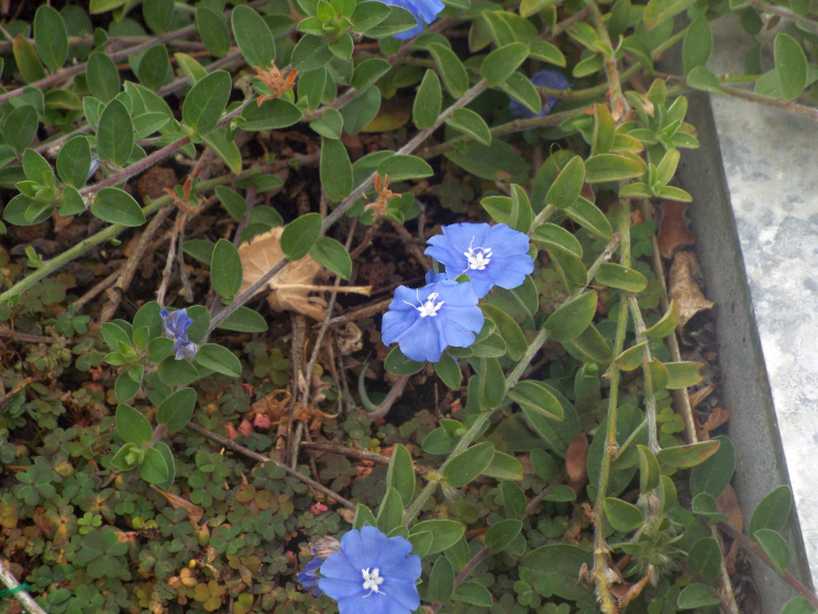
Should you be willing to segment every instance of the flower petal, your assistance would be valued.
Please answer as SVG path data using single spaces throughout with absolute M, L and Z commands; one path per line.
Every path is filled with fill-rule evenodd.
M 425 361 L 438 362 L 443 350 L 437 327 L 432 323 L 437 318 L 418 318 L 414 324 L 402 334 L 398 340 L 400 348 L 404 355 L 413 360 L 421 362 Z
M 491 228 L 485 240 L 485 246 L 492 248 L 495 256 L 505 256 L 510 254 L 527 253 L 529 249 L 529 239 L 526 234 L 511 228 L 505 224 L 500 223 Z
M 381 335 L 382 341 L 385 345 L 389 345 L 399 340 L 401 336 L 411 328 L 419 318 L 418 312 L 413 309 L 410 311 L 400 311 L 391 310 L 384 314 L 382 321 Z
M 360 578 L 354 582 L 333 578 L 327 577 L 323 576 L 319 579 L 318 586 L 321 591 L 328 596 L 337 601 L 353 598 L 352 599 L 362 598 L 369 592 L 362 589 L 362 582 Z
M 352 564 L 347 556 L 343 552 L 339 551 L 326 559 L 321 566 L 320 571 L 322 577 L 337 579 L 357 583 L 361 587 L 361 575 L 360 568 Z
M 413 581 L 399 579 L 385 582 L 382 588 L 391 601 L 398 604 L 404 608 L 403 612 L 413 612 L 420 606 L 420 599 L 416 583 Z

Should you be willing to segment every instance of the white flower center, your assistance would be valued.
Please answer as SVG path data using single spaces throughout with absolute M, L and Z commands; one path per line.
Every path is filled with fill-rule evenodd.
M 437 300 L 439 296 L 438 292 L 434 292 L 429 294 L 425 302 L 415 307 L 419 313 L 421 318 L 430 317 L 436 317 L 436 316 L 445 303 Z
M 476 270 L 483 271 L 490 264 L 493 253 L 492 248 L 487 248 L 479 247 L 475 248 L 470 245 L 466 252 L 463 253 L 466 256 L 469 270 Z
M 370 594 L 374 592 L 379 594 L 381 593 L 380 586 L 384 582 L 384 578 L 380 576 L 379 569 L 377 568 L 370 569 L 365 567 L 361 572 L 363 580 L 362 589 L 370 591 Z

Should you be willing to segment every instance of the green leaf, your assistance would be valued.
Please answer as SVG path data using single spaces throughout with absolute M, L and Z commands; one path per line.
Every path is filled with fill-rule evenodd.
M 564 68 L 567 66 L 567 60 L 559 47 L 552 43 L 541 39 L 532 39 L 527 42 L 530 48 L 530 57 L 545 62 Z
M 448 460 L 443 468 L 443 476 L 450 485 L 456 488 L 461 488 L 477 478 L 490 464 L 495 452 L 493 444 L 489 442 L 483 442 L 474 445 Z
M 329 270 L 344 279 L 349 279 L 352 272 L 352 263 L 351 258 L 345 247 L 341 243 L 334 239 L 327 237 L 319 237 L 309 251 L 310 256 Z
M 229 99 L 232 85 L 232 81 L 229 73 L 223 70 L 213 72 L 195 84 L 185 97 L 182 107 L 182 122 L 199 133 L 205 133 L 215 128 L 222 114 Z M 234 14 L 239 9 L 248 7 L 241 6 L 234 9 Z
M 18 154 L 30 145 L 36 133 L 38 126 L 38 117 L 35 108 L 29 105 L 24 105 L 10 111 L 3 122 L 2 135 L 2 140 L 15 149 Z
M 505 481 L 500 484 L 503 498 L 504 511 L 506 516 L 512 518 L 523 519 L 526 515 L 527 499 L 521 487 L 514 482 L 510 481 Z M 541 450 L 536 449 L 539 457 L 549 456 Z M 531 459 L 533 463 L 534 450 L 532 450 Z M 538 471 L 538 476 L 541 477 Z
M 101 115 L 97 134 L 97 152 L 101 159 L 112 162 L 118 166 L 124 166 L 130 157 L 134 144 L 134 131 L 131 117 L 123 104 L 116 99 L 110 101 Z
M 712 50 L 712 35 L 708 17 L 703 14 L 692 21 L 684 37 L 682 54 L 684 74 L 688 74 L 694 68 L 705 65 L 709 58 Z
M 489 466 L 483 471 L 483 475 L 502 481 L 522 481 L 524 476 L 523 464 L 515 457 L 502 451 L 496 451 Z
M 410 530 L 410 538 L 426 533 L 432 535 L 432 544 L 425 556 L 433 555 L 447 550 L 459 542 L 463 537 L 465 533 L 465 525 L 458 521 L 447 519 L 433 519 L 419 522 L 413 525 Z
M 404 508 L 401 496 L 395 488 L 388 487 L 385 496 L 382 501 L 378 511 L 377 520 L 377 527 L 383 532 L 388 533 L 397 528 L 401 525 Z
M 557 396 L 553 394 L 547 386 L 540 382 L 533 380 L 523 380 L 516 385 L 513 389 L 508 392 L 508 397 L 525 409 L 534 412 L 552 420 L 562 420 L 564 417 L 564 410 Z
M 252 103 L 243 111 L 240 126 L 242 130 L 252 132 L 272 130 L 289 127 L 299 122 L 302 118 L 302 112 L 296 106 L 282 99 L 265 101 L 261 106 Z
M 777 532 L 773 530 L 764 528 L 760 529 L 753 533 L 753 537 L 776 567 L 782 572 L 788 569 L 790 564 L 791 554 L 789 546 L 784 538 Z
M 803 49 L 796 39 L 784 32 L 777 32 L 774 41 L 774 58 L 775 70 L 779 81 L 781 94 L 785 100 L 794 100 L 802 94 L 807 83 L 808 73 L 808 65 L 806 56 Z
M 143 17 L 145 22 L 154 33 L 160 34 L 169 30 L 172 25 L 174 13 L 174 0 L 143 0 L 142 7 Z
M 211 54 L 218 57 L 222 57 L 229 51 L 230 41 L 230 35 L 228 26 L 223 14 L 215 11 L 200 3 L 196 8 L 195 20 L 196 26 L 203 43 Z
M 703 579 L 708 581 L 720 576 L 722 558 L 721 551 L 718 542 L 712 537 L 703 537 L 694 543 L 688 554 L 687 560 L 689 569 Z
M 33 30 L 36 47 L 39 56 L 52 73 L 62 67 L 68 55 L 68 36 L 64 20 L 58 11 L 47 5 L 41 5 L 36 11 L 33 22 Z
M 453 595 L 453 600 L 459 602 L 482 608 L 490 608 L 493 604 L 493 599 L 491 594 L 486 587 L 476 581 L 466 581 L 457 588 Z
M 165 425 L 171 434 L 180 431 L 185 428 L 192 417 L 197 401 L 197 394 L 194 389 L 187 387 L 178 390 L 170 395 L 159 405 L 156 416 L 157 422 Z
M 90 146 L 87 138 L 82 135 L 77 135 L 66 142 L 61 149 L 57 157 L 56 166 L 60 179 L 64 182 L 77 188 L 81 188 L 86 182 L 90 168 L 91 162 L 91 157 Z
M 636 506 L 623 500 L 612 497 L 606 497 L 604 501 L 604 508 L 605 514 L 611 526 L 617 531 L 624 533 L 632 531 L 641 526 L 644 520 L 641 510 Z
M 262 333 L 268 331 L 268 325 L 266 319 L 256 311 L 247 307 L 241 306 L 218 325 L 219 329 L 245 333 Z
M 165 45 L 158 45 L 147 50 L 141 58 L 137 70 L 137 75 L 140 82 L 146 87 L 155 91 L 170 80 L 172 73 L 168 52 Z
M 15 62 L 23 80 L 27 83 L 38 81 L 44 77 L 45 73 L 35 48 L 28 39 L 19 34 L 12 40 L 12 50 Z
M 538 89 L 530 80 L 530 79 L 519 71 L 516 71 L 513 75 L 506 80 L 500 87 L 502 91 L 521 104 L 534 114 L 538 114 L 542 109 L 542 99 Z
M 505 398 L 506 392 L 505 380 L 502 366 L 498 358 L 492 358 L 488 357 L 480 359 L 479 375 L 480 387 L 479 393 L 481 410 L 492 409 L 501 405 Z
M 559 173 L 546 194 L 546 203 L 561 208 L 567 208 L 572 206 L 579 196 L 585 179 L 586 170 L 584 162 L 580 156 L 573 156 Z
M 206 343 L 200 347 L 195 358 L 196 363 L 215 372 L 231 377 L 237 378 L 241 376 L 242 368 L 240 360 L 228 349 L 220 345 L 212 343 Z
M 436 560 L 429 575 L 428 586 L 426 592 L 425 599 L 430 602 L 446 602 L 450 599 L 454 585 L 454 572 L 451 564 L 445 556 L 439 556 Z
M 657 458 L 649 448 L 641 444 L 637 444 L 637 448 L 639 456 L 640 486 L 640 492 L 646 494 L 658 487 L 661 475 L 659 463 Z
M 679 594 L 677 600 L 677 607 L 681 610 L 689 610 L 719 605 L 721 602 L 713 587 L 699 583 L 692 583 L 685 587 Z
M 351 83 L 352 87 L 361 91 L 374 84 L 391 69 L 391 64 L 387 61 L 381 58 L 367 58 L 356 65 L 354 71 Z
M 545 223 L 536 228 L 531 237 L 533 241 L 548 248 L 555 248 L 569 253 L 579 259 L 583 257 L 583 251 L 582 244 L 572 233 L 557 225 L 552 223 Z
M 701 382 L 702 378 L 701 370 L 703 367 L 703 363 L 689 361 L 663 363 L 667 372 L 668 380 L 665 387 L 671 390 L 684 389 L 695 385 Z
M 333 202 L 339 202 L 351 192 L 353 187 L 353 181 L 352 166 L 346 148 L 340 140 L 334 139 L 321 138 L 320 166 L 320 179 L 322 188 L 327 198 Z
M 492 135 L 489 127 L 485 121 L 478 113 L 466 108 L 462 108 L 454 111 L 452 115 L 446 122 L 447 125 L 463 133 L 477 141 L 485 145 L 491 145 Z
M 663 473 L 667 473 L 671 470 L 680 469 L 688 469 L 696 466 L 702 463 L 716 453 L 721 443 L 717 440 L 709 440 L 690 444 L 667 447 L 659 451 L 657 457 L 662 468 Z
M 137 227 L 143 225 L 146 220 L 144 213 L 137 202 L 130 194 L 119 188 L 109 187 L 101 190 L 97 193 L 91 206 L 91 211 L 94 216 L 106 222 L 131 227 Z
M 424 160 L 416 156 L 396 154 L 384 160 L 378 167 L 377 172 L 382 176 L 388 176 L 390 180 L 394 182 L 411 179 L 430 177 L 434 174 L 433 170 L 429 164 Z
M 721 495 L 724 489 L 731 481 L 735 470 L 736 462 L 735 449 L 730 439 L 724 435 L 713 438 L 721 443 L 716 453 L 691 471 L 690 478 L 690 491 L 694 495 L 704 492 L 716 498 Z
M 688 85 L 692 88 L 698 90 L 716 93 L 720 93 L 721 89 L 721 83 L 718 77 L 715 75 L 704 66 L 695 66 L 687 73 L 686 80 Z
M 148 483 L 158 485 L 167 483 L 171 478 L 171 471 L 165 458 L 158 448 L 153 447 L 146 450 L 144 459 L 140 467 L 140 477 Z
M 121 86 L 121 82 L 118 69 L 111 59 L 105 53 L 97 51 L 90 55 L 87 63 L 86 74 L 86 80 L 91 94 L 102 101 L 106 103 L 113 99 L 120 90 Z
M 558 307 L 547 319 L 544 325 L 550 337 L 557 341 L 569 340 L 578 337 L 591 323 L 596 312 L 597 302 L 597 294 L 593 291 L 587 291 L 567 301 Z
M 769 529 L 775 531 L 781 531 L 785 529 L 789 521 L 792 508 L 792 495 L 789 486 L 779 486 L 764 498 L 755 509 L 751 517 L 749 528 L 749 534 L 754 535 L 762 529 Z
M 515 320 L 506 312 L 497 306 L 489 304 L 484 304 L 482 308 L 484 312 L 495 324 L 498 331 L 505 341 L 508 351 L 509 357 L 513 360 L 520 360 L 527 347 L 527 340 L 522 330 Z
M 225 186 L 220 185 L 215 188 L 216 195 L 222 205 L 229 215 L 236 221 L 241 221 L 245 215 L 246 209 L 246 201 L 239 193 Z
M 365 504 L 358 503 L 356 507 L 356 511 L 353 523 L 353 528 L 359 529 L 364 526 L 376 526 L 377 520 L 369 508 Z
M 481 76 L 491 85 L 497 85 L 506 81 L 528 57 L 529 53 L 529 48 L 527 44 L 520 42 L 513 42 L 497 48 L 490 52 L 483 60 L 480 70 Z
M 441 358 L 437 363 L 433 363 L 434 370 L 443 383 L 451 390 L 459 390 L 462 382 L 462 373 L 460 368 L 456 361 L 448 352 L 444 352 L 441 356 Z
M 211 149 L 213 149 L 225 163 L 232 173 L 239 174 L 242 169 L 242 159 L 240 151 L 233 137 L 232 132 L 228 127 L 214 129 L 203 135 L 203 139 Z
M 602 285 L 632 293 L 638 293 L 643 291 L 647 286 L 647 279 L 642 273 L 632 268 L 615 263 L 606 262 L 601 264 L 595 276 L 595 280 Z
M 433 58 L 444 85 L 453 98 L 460 98 L 469 87 L 469 81 L 468 74 L 463 64 L 457 56 L 450 48 L 438 43 L 433 43 L 428 46 L 428 50 Z
M 479 203 L 495 222 L 506 224 L 511 227 L 522 232 L 527 232 L 530 227 L 534 215 L 530 202 L 524 190 L 516 184 L 512 184 L 512 197 L 506 196 L 492 195 L 484 197 Z
M 608 105 L 606 104 L 596 104 L 594 107 L 594 122 L 592 144 L 592 154 L 609 153 L 615 142 L 616 138 L 616 127 Z
M 564 210 L 568 217 L 596 236 L 608 240 L 612 237 L 613 231 L 610 222 L 605 215 L 595 204 L 580 195 L 572 205 Z
M 515 538 L 521 533 L 522 527 L 522 522 L 518 519 L 505 519 L 494 524 L 486 531 L 485 543 L 489 548 L 495 552 L 501 552 L 510 546 Z
M 23 170 L 27 180 L 39 185 L 37 187 L 51 187 L 55 185 L 56 179 L 53 171 L 48 161 L 42 155 L 31 149 L 27 149 L 23 154 L 22 161 Z
M 390 373 L 398 375 L 412 375 L 418 372 L 424 367 L 425 363 L 414 361 L 404 355 L 396 345 L 388 354 L 384 362 L 384 369 Z
M 211 256 L 210 269 L 211 287 L 218 295 L 226 301 L 231 301 L 240 288 L 243 280 L 243 272 L 240 257 L 237 249 L 231 242 L 220 238 L 216 243 Z
M 342 114 L 337 110 L 329 107 L 323 114 L 309 124 L 311 129 L 323 137 L 335 140 L 340 139 L 344 124 L 344 119 Z
M 130 406 L 125 404 L 119 404 L 116 410 L 115 419 L 116 433 L 123 441 L 139 445 L 142 445 L 150 441 L 153 435 L 153 430 L 149 422 L 142 413 Z
M 665 314 L 655 323 L 646 330 L 645 334 L 650 339 L 659 340 L 671 335 L 675 330 L 678 323 L 678 305 L 672 300 Z
M 586 182 L 595 183 L 619 181 L 643 176 L 646 169 L 644 160 L 640 157 L 605 153 L 607 154 L 597 154 L 589 157 L 586 162 Z
M 784 606 L 780 614 L 815 614 L 818 610 L 812 607 L 808 601 L 803 596 L 798 596 L 788 601 Z
M 415 126 L 419 129 L 429 128 L 433 126 L 441 112 L 442 104 L 442 90 L 440 80 L 435 72 L 429 69 L 425 74 L 416 93 L 413 103 L 412 115 Z
M 694 4 L 695 0 L 649 0 L 644 10 L 643 19 L 644 24 L 647 30 L 652 30 L 664 22 L 684 11 Z
M 388 466 L 386 479 L 387 489 L 394 488 L 400 495 L 403 502 L 408 505 L 412 500 L 414 496 L 416 485 L 415 471 L 410 452 L 401 444 L 396 444 L 393 449 L 393 452 Z
M 321 228 L 321 216 L 317 213 L 308 213 L 300 216 L 285 226 L 281 238 L 281 247 L 285 255 L 289 260 L 294 261 L 298 260 L 307 255 L 320 236 Z
M 273 35 L 264 19 L 252 8 L 246 5 L 241 5 L 234 8 L 232 12 L 232 28 L 234 37 L 242 55 L 251 66 L 268 69 L 273 63 L 276 54 L 275 41 Z

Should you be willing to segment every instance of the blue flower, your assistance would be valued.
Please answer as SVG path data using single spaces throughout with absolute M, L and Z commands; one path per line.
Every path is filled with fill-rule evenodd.
M 478 298 L 470 282 L 460 283 L 448 280 L 428 284 L 418 290 L 399 285 L 382 322 L 382 341 L 387 345 L 397 342 L 404 355 L 413 360 L 435 362 L 439 361 L 442 353 L 448 346 L 467 347 L 473 343 L 484 322 L 484 316 L 477 305 Z
M 350 530 L 342 537 L 339 551 L 329 556 L 321 567 L 320 590 L 338 603 L 340 614 L 409 614 L 419 608 L 420 600 L 417 588 L 417 581 L 421 574 L 421 558 L 411 554 L 412 544 L 403 537 L 388 537 L 373 526 L 365 526 L 359 530 Z
M 160 317 L 162 318 L 165 337 L 174 342 L 175 356 L 176 360 L 187 359 L 193 358 L 196 354 L 198 350 L 197 344 L 190 341 L 188 334 L 188 330 L 192 324 L 192 320 L 189 316 L 186 309 L 179 309 L 169 313 L 167 309 L 160 310 Z
M 395 39 L 406 40 L 415 37 L 423 31 L 425 27 L 434 22 L 446 6 L 440 0 L 384 0 L 385 4 L 401 8 L 411 13 L 416 18 L 417 26 L 394 35 Z
M 562 90 L 570 89 L 571 84 L 561 71 L 548 69 L 544 69 L 535 73 L 530 79 L 536 86 Z M 557 98 L 550 96 L 546 96 L 541 110 L 539 114 L 535 114 L 514 99 L 510 100 L 509 105 L 509 111 L 516 117 L 526 118 L 543 117 L 549 114 L 557 103 Z
M 303 589 L 310 593 L 314 597 L 320 596 L 321 592 L 319 588 L 319 570 L 323 563 L 321 558 L 316 557 L 310 560 L 296 576 Z
M 529 253 L 529 240 L 527 235 L 515 230 L 504 224 L 491 225 L 484 223 L 460 223 L 444 226 L 441 234 L 430 238 L 425 253 L 445 266 L 447 276 L 451 279 L 464 274 L 468 275 L 475 292 L 480 299 L 496 285 L 509 290 L 523 284 L 527 275 L 533 272 L 533 260 Z

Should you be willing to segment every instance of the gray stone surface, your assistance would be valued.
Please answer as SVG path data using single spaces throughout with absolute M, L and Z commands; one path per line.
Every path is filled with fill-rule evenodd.
M 818 124 L 787 112 L 732 98 L 712 97 L 713 114 L 743 259 L 748 278 L 754 314 L 757 325 L 788 472 L 794 492 L 796 510 L 814 583 L 818 576 L 818 377 L 818 177 L 815 154 L 818 143 Z M 717 23 L 715 47 L 717 53 L 709 66 L 718 73 L 741 72 L 749 37 L 730 22 Z

